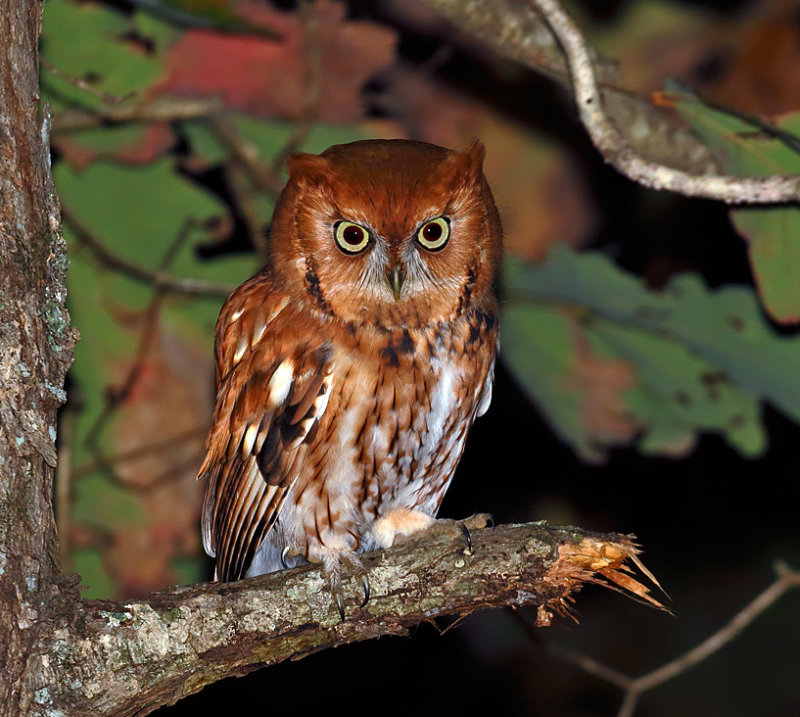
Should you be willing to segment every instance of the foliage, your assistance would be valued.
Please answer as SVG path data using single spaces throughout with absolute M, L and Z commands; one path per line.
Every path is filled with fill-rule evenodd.
M 751 291 L 737 286 L 710 292 L 695 275 L 677 276 L 659 291 L 648 290 L 642 281 L 622 271 L 603 255 L 592 253 L 577 254 L 562 246 L 555 246 L 544 264 L 527 266 L 509 259 L 503 279 L 509 296 L 505 307 L 504 356 L 533 398 L 551 418 L 557 431 L 587 460 L 602 459 L 605 447 L 635 441 L 642 452 L 685 455 L 703 431 L 721 432 L 731 446 L 750 457 L 763 452 L 766 442 L 759 401 L 769 401 L 800 421 L 800 392 L 793 390 L 791 376 L 800 359 L 800 338 L 786 340 L 773 333 L 762 317 Z
M 755 118 L 744 119 L 706 105 L 697 99 L 679 97 L 674 105 L 717 154 L 726 173 L 737 175 L 795 174 L 800 172 L 800 113 L 782 115 L 772 126 Z M 731 212 L 733 223 L 748 243 L 748 251 L 759 290 L 766 308 L 775 320 L 784 323 L 800 323 L 800 243 L 796 240 L 800 233 L 800 208 L 793 206 L 737 209 Z

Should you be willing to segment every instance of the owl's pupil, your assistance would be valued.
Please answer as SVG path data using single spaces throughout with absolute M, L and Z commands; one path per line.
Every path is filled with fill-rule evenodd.
M 361 243 L 363 239 L 362 230 L 355 226 L 349 226 L 344 229 L 342 236 L 343 240 L 347 243 L 355 246 Z
M 428 223 L 423 229 L 423 234 L 424 238 L 428 241 L 433 242 L 439 239 L 442 235 L 442 230 L 441 226 L 437 223 Z

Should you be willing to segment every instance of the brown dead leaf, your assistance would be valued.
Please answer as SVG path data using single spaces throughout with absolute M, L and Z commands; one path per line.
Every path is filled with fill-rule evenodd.
M 580 419 L 585 432 L 603 445 L 626 444 L 633 439 L 640 427 L 627 410 L 624 399 L 624 392 L 635 385 L 637 377 L 634 367 L 623 359 L 609 359 L 596 356 L 585 333 L 574 323 L 575 350 L 572 376 L 568 380 L 568 388 L 577 392 L 581 396 Z
M 715 78 L 706 83 L 702 89 L 716 101 L 754 114 L 775 115 L 796 110 L 800 104 L 800 73 L 796 70 L 800 64 L 800 24 L 797 19 L 800 6 L 799 0 L 768 0 L 750 6 L 729 29 L 722 41 L 712 50 L 723 60 Z

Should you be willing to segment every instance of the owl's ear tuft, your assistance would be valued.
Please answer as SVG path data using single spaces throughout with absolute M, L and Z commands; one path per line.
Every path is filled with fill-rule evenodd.
M 309 183 L 321 183 L 327 180 L 330 175 L 330 166 L 327 160 L 323 156 L 304 153 L 298 153 L 290 156 L 287 161 L 286 165 L 291 179 L 297 181 L 305 181 Z
M 453 155 L 452 159 L 459 169 L 462 176 L 467 176 L 476 181 L 481 179 L 483 168 L 483 164 L 486 153 L 485 145 L 479 140 L 475 138 L 466 149 Z

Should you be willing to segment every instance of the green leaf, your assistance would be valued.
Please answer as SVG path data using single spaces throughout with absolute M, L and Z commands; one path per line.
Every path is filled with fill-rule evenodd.
M 766 401 L 800 422 L 800 388 L 793 379 L 800 361 L 800 339 L 777 336 L 763 319 L 752 291 L 734 286 L 710 292 L 695 275 L 680 275 L 659 292 L 648 290 L 642 281 L 619 269 L 601 254 L 577 254 L 563 245 L 556 245 L 542 265 L 527 265 L 507 258 L 503 275 L 507 298 L 503 314 L 503 351 L 506 362 L 562 436 L 583 456 L 591 458 L 601 447 L 625 441 L 625 431 L 614 430 L 612 422 L 626 416 L 638 427 L 627 436 L 644 452 L 679 455 L 690 449 L 700 432 L 717 432 L 742 454 L 753 457 L 764 450 L 766 443 L 759 402 Z M 608 394 L 591 395 L 592 383 L 586 379 L 586 370 L 601 371 L 597 383 L 608 382 L 610 360 L 624 361 L 635 373 L 636 380 L 628 385 L 620 379 L 608 387 Z M 587 423 L 586 396 L 596 401 L 598 396 L 616 410 L 605 414 L 609 425 Z M 591 352 L 581 349 L 581 340 L 590 344 Z M 576 381 L 583 361 L 583 381 Z M 570 330 L 578 337 L 569 341 Z
M 581 457 L 590 462 L 602 460 L 604 453 L 590 430 L 583 426 L 580 420 L 581 402 L 580 388 L 569 380 L 574 348 L 573 328 L 568 315 L 559 309 L 532 302 L 520 302 L 512 300 L 505 304 L 502 319 L 503 357 L 529 396 L 538 406 L 556 433 L 572 446 Z
M 76 4 L 67 0 L 50 0 L 44 5 L 42 47 L 43 57 L 62 73 L 87 82 L 96 89 L 118 98 L 143 90 L 157 79 L 161 71 L 160 63 L 128 40 L 126 35 L 132 24 L 124 14 L 88 3 Z M 102 99 L 45 69 L 42 80 L 43 94 L 57 108 L 74 104 L 93 107 L 102 104 Z
M 796 207 L 759 207 L 732 210 L 731 215 L 736 230 L 748 241 L 749 257 L 761 296 L 768 311 L 775 320 L 784 323 L 796 323 L 800 321 L 800 210 Z M 676 103 L 676 108 L 716 153 L 721 162 L 723 171 L 730 174 L 756 176 L 800 173 L 800 155 L 797 151 L 800 141 L 794 146 L 758 130 L 756 126 L 724 112 L 710 108 L 695 100 L 681 100 Z M 778 119 L 777 128 L 794 136 L 800 131 L 800 114 L 794 113 Z

